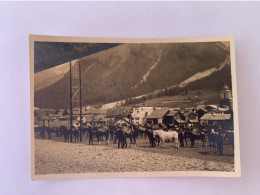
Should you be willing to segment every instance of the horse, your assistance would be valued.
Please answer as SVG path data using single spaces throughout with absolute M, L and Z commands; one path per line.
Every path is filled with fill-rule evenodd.
M 138 134 L 137 130 L 134 129 L 133 126 L 122 126 L 122 128 L 125 138 L 130 138 L 130 143 L 132 144 L 136 144 L 136 139 Z M 127 142 L 125 142 L 126 148 L 127 146 Z
M 108 127 L 111 141 L 112 140 L 114 140 L 114 136 L 117 129 L 116 129 L 115 125 L 109 125 Z
M 87 130 L 89 138 L 89 145 L 93 145 L 93 139 L 94 135 L 96 136 L 98 143 L 99 146 L 100 144 L 100 138 L 103 136 L 105 136 L 107 143 L 108 146 L 109 142 L 109 131 L 107 127 L 99 126 L 100 127 L 91 126 L 87 128 Z
M 109 144 L 109 128 L 106 126 L 99 126 L 97 129 L 99 130 L 96 132 L 97 142 L 98 140 L 98 145 L 100 145 L 100 138 L 104 136 L 105 136 L 107 143 L 108 146 Z
M 149 129 L 148 130 L 147 128 L 146 133 L 149 139 L 150 143 L 150 147 L 154 147 L 156 145 L 155 142 L 156 139 L 153 135 L 153 130 Z
M 118 150 L 121 146 L 122 149 L 126 147 L 127 146 L 126 143 L 126 137 L 122 128 L 121 127 L 117 127 L 116 132 L 115 130 L 115 135 L 118 141 Z
M 146 132 L 146 128 L 140 125 L 138 125 L 132 124 L 132 125 L 134 129 L 137 133 L 137 136 L 140 137 L 141 135 L 141 138 L 145 138 Z
M 75 142 L 79 142 L 79 129 L 73 126 L 72 129 L 72 135 L 74 139 Z
M 179 144 L 178 137 L 179 137 L 178 132 L 174 131 L 168 132 L 166 132 L 161 129 L 159 130 L 155 130 L 154 129 L 153 134 L 154 139 L 157 135 L 159 137 L 162 142 L 161 145 L 163 147 L 165 147 L 165 141 L 167 140 L 174 139 L 175 144 L 176 148 L 179 148 Z
M 194 147 L 195 143 L 195 140 L 200 139 L 201 139 L 202 143 L 202 147 L 206 147 L 207 146 L 206 139 L 206 134 L 203 132 L 199 132 L 195 133 L 194 131 L 190 130 L 184 130 L 184 134 L 183 134 L 186 145 L 186 147 L 188 147 L 187 138 L 189 138 L 191 142 L 191 146 L 189 147 Z

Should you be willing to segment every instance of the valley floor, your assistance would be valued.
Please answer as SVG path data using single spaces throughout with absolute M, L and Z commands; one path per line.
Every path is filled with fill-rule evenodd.
M 232 146 L 226 143 L 224 145 L 224 156 L 219 156 L 209 151 L 209 147 L 201 147 L 201 141 L 197 141 L 195 144 L 195 148 L 175 148 L 174 143 L 172 142 L 167 143 L 165 148 L 156 147 L 152 149 L 149 145 L 149 140 L 146 138 L 137 138 L 137 145 L 131 145 L 131 148 L 123 149 L 117 149 L 117 144 L 113 144 L 111 140 L 108 146 L 104 140 L 98 146 L 96 141 L 93 145 L 88 145 L 86 140 L 84 139 L 82 143 L 65 143 L 62 138 L 55 137 L 50 140 L 35 138 L 35 174 L 37 175 L 67 173 L 82 173 L 105 172 L 132 172 L 155 171 L 217 171 L 234 172 L 234 155 Z

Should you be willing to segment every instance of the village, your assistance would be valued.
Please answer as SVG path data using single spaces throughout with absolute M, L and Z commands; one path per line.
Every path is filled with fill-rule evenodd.
M 142 126 L 149 124 L 156 127 L 173 128 L 181 126 L 192 126 L 196 128 L 207 125 L 215 125 L 224 130 L 233 130 L 232 95 L 226 84 L 220 92 L 220 99 L 218 105 L 197 105 L 197 107 L 181 108 L 180 107 L 170 108 L 162 106 L 126 106 L 104 109 L 99 109 L 91 106 L 83 107 L 82 112 L 82 125 L 106 125 L 112 123 L 118 124 L 129 123 Z M 35 127 L 39 127 L 44 126 L 52 128 L 58 128 L 63 125 L 69 127 L 70 123 L 70 114 L 68 109 L 43 109 L 35 108 L 34 112 L 35 116 Z M 80 113 L 79 109 L 73 109 L 73 125 L 79 124 L 80 118 Z

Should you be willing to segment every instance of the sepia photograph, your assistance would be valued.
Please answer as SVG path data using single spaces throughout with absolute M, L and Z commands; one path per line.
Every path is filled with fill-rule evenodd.
M 107 177 L 158 177 L 181 176 L 240 177 L 240 161 L 235 59 L 234 37 L 167 38 L 159 39 L 128 39 L 63 37 L 30 35 L 30 73 L 31 105 L 31 176 L 33 180 L 50 179 L 84 178 Z

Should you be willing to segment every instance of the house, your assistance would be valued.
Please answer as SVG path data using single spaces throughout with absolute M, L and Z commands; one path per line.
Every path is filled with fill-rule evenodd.
M 125 111 L 121 109 L 117 107 L 118 108 L 107 109 L 105 116 L 108 118 L 115 118 L 113 119 L 126 118 L 127 116 L 128 115 L 124 112 Z
M 187 117 L 186 122 L 194 127 L 198 127 L 199 125 L 199 123 L 198 114 L 194 112 L 192 112 L 188 114 Z
M 185 116 L 180 111 L 178 112 L 174 115 L 174 122 L 175 126 L 182 126 L 187 124 L 186 119 L 185 121 Z
M 169 110 L 170 109 L 155 109 L 151 114 L 146 117 L 144 118 L 146 118 L 146 122 L 150 124 L 165 124 L 164 117 L 168 114 Z
M 152 113 L 154 109 L 154 107 L 135 107 L 137 108 L 133 108 L 133 110 L 131 114 L 132 122 L 133 123 L 137 125 L 140 124 L 140 125 L 144 125 L 146 122 L 145 116 L 146 117 Z
M 165 117 L 164 118 L 165 125 L 166 124 L 169 126 L 174 126 L 175 125 L 174 118 L 179 112 L 178 110 L 169 110 L 169 111 Z
M 207 113 L 206 105 L 198 105 L 196 108 L 196 110 L 198 115 L 198 119 L 199 119 L 206 113 Z
M 203 126 L 208 126 L 206 125 L 212 126 L 210 125 L 218 126 L 223 129 L 227 129 L 233 127 L 233 122 L 231 116 L 231 114 L 218 114 L 212 113 L 208 113 L 203 116 L 202 116 L 200 120 L 200 124 Z

